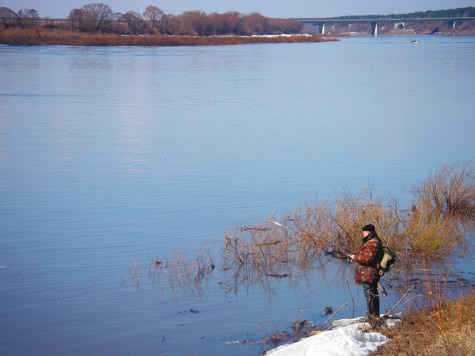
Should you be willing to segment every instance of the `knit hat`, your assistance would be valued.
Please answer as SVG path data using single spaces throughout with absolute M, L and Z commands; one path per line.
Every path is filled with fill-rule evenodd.
M 363 226 L 362 231 L 375 232 L 376 230 L 375 231 L 375 226 L 371 224 L 370 224 Z

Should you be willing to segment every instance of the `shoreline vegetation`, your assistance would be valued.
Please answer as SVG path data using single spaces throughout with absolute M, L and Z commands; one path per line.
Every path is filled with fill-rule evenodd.
M 122 35 L 106 33 L 83 33 L 70 31 L 50 30 L 42 28 L 9 28 L 0 30 L 0 44 L 20 46 L 49 45 L 90 46 L 197 46 L 220 45 L 255 44 L 262 43 L 313 43 L 320 42 L 337 41 L 337 38 L 328 38 L 318 35 L 303 35 L 299 34 L 287 35 L 261 35 L 245 36 L 231 35 L 223 36 L 159 35 Z
M 337 251 L 357 251 L 360 244 L 360 230 L 363 225 L 373 222 L 384 245 L 389 246 L 398 258 L 395 267 L 385 278 L 389 288 L 401 294 L 410 292 L 403 304 L 409 312 L 404 316 L 400 327 L 383 330 L 393 341 L 384 348 L 384 354 L 395 355 L 403 349 L 410 355 L 430 354 L 434 350 L 450 350 L 455 336 L 462 350 L 473 350 L 473 313 L 474 299 L 471 281 L 449 273 L 451 261 L 469 255 L 475 224 L 475 168 L 472 162 L 447 164 L 412 188 L 413 199 L 406 209 L 402 209 L 394 197 L 377 197 L 371 189 L 366 189 L 355 196 L 345 190 L 334 198 L 312 204 L 307 204 L 279 217 L 272 216 L 260 222 L 246 226 L 239 224 L 230 231 L 225 232 L 223 241 L 215 251 L 205 246 L 198 251 L 195 257 L 187 255 L 186 251 L 176 250 L 160 258 L 149 256 L 148 275 L 152 283 L 172 292 L 176 296 L 190 294 L 201 298 L 205 287 L 218 277 L 230 293 L 253 286 L 261 286 L 266 293 L 271 293 L 271 279 L 288 277 L 298 283 L 298 276 L 324 269 L 323 258 L 334 257 L 342 258 Z M 275 347 L 283 343 L 294 341 L 296 336 L 303 337 L 311 335 L 312 331 L 325 329 L 310 322 L 298 320 L 291 325 L 291 331 L 282 331 L 258 341 Z M 130 282 L 139 291 L 143 282 L 141 269 L 135 260 L 127 273 L 121 275 L 121 286 L 126 288 Z M 290 229 L 284 229 L 270 221 L 278 221 Z M 314 237 L 308 238 L 291 230 L 301 231 Z M 462 352 L 454 354 L 448 352 L 436 353 L 442 355 L 471 354 Z M 417 338 L 411 339 L 412 333 L 417 333 Z
M 381 332 L 391 340 L 382 346 L 372 355 L 385 356 L 396 356 L 400 355 L 415 356 L 429 356 L 433 355 L 444 356 L 462 356 L 475 354 L 475 331 L 473 327 L 475 323 L 475 297 L 473 293 L 450 300 L 444 297 L 443 293 L 428 295 L 429 302 L 417 309 L 406 313 L 399 324 Z
M 335 41 L 316 34 L 301 34 L 303 26 L 298 20 L 266 17 L 258 13 L 242 14 L 237 12 L 215 13 L 207 14 L 201 11 L 186 11 L 179 15 L 165 14 L 163 10 L 155 6 L 147 6 L 142 14 L 132 11 L 124 13 L 114 13 L 108 5 L 103 3 L 88 3 L 79 8 L 72 9 L 66 19 L 41 19 L 36 9 L 22 9 L 17 12 L 5 7 L 0 7 L 0 44 L 13 45 L 61 45 L 84 46 L 175 46 L 218 45 L 264 43 L 290 43 Z
M 106 3 L 88 3 L 79 8 L 72 9 L 66 19 L 41 18 L 36 9 L 21 9 L 16 12 L 6 7 L 0 7 L 0 44 L 20 46 L 43 45 L 96 46 L 183 46 L 270 43 L 300 43 L 338 41 L 338 37 L 354 35 L 371 34 L 371 23 L 330 23 L 326 26 L 325 35 L 318 34 L 318 27 L 311 25 L 303 25 L 298 19 L 274 18 L 266 17 L 258 13 L 242 14 L 237 12 L 215 13 L 206 14 L 202 11 L 186 11 L 179 15 L 167 14 L 156 6 L 148 6 L 141 14 L 134 11 L 123 13 L 114 12 Z M 475 35 L 475 21 L 466 21 L 455 26 L 443 21 L 422 22 L 417 24 L 405 23 L 404 18 L 441 18 L 445 16 L 458 17 L 474 17 L 475 7 L 382 16 L 370 15 L 365 18 L 402 18 L 401 22 L 390 25 L 380 25 L 379 34 L 404 35 L 430 34 Z M 333 19 L 358 19 L 360 16 L 345 16 Z
M 363 317 L 336 320 L 328 330 L 308 330 L 307 321 L 302 322 L 298 320 L 292 324 L 290 332 L 280 331 L 268 336 L 264 336 L 261 343 L 274 347 L 264 353 L 266 355 L 291 355 L 297 350 L 298 355 L 304 354 L 310 344 L 313 352 L 318 351 L 318 346 L 322 341 L 309 338 L 317 335 L 321 336 L 327 334 L 323 339 L 328 342 L 331 333 L 339 331 L 337 339 L 346 335 L 345 343 L 365 350 L 360 351 L 369 351 L 366 344 L 361 344 L 361 336 L 356 336 L 352 333 L 348 334 L 341 330 L 347 325 L 354 323 L 359 324 L 356 330 L 373 333 L 372 337 L 385 337 L 385 342 L 369 355 L 376 356 L 433 356 L 462 356 L 475 354 L 475 333 L 473 329 L 474 321 L 475 295 L 462 296 L 453 300 L 448 300 L 438 293 L 437 298 L 432 298 L 431 302 L 436 304 L 427 304 L 423 308 L 407 312 L 403 315 L 399 313 L 385 317 L 384 325 L 373 331 Z M 338 340 L 334 340 L 336 347 L 332 351 L 336 354 L 341 346 Z M 328 344 L 323 347 L 328 350 Z M 279 345 L 284 348 L 276 349 Z M 247 339 L 240 342 L 249 342 Z

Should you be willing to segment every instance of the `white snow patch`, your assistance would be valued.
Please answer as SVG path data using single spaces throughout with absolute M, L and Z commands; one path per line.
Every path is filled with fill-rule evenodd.
M 380 333 L 374 332 L 364 332 L 358 329 L 359 327 L 367 324 L 363 322 L 363 318 L 356 318 L 352 319 L 343 319 L 337 320 L 332 323 L 332 329 L 306 338 L 293 344 L 283 345 L 266 353 L 267 356 L 309 356 L 313 355 L 324 356 L 364 356 L 376 351 L 379 346 L 387 342 L 388 338 Z M 389 328 L 395 324 L 394 320 L 389 319 L 387 322 Z

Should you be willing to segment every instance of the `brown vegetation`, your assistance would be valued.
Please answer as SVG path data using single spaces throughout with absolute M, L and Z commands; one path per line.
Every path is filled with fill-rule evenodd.
M 456 356 L 475 355 L 475 332 L 474 328 L 475 322 L 475 296 L 471 293 L 466 296 L 461 296 L 452 301 L 446 298 L 445 292 L 447 287 L 446 283 L 432 283 L 428 281 L 425 295 L 420 298 L 419 303 L 415 302 L 413 307 L 414 311 L 406 314 L 399 325 L 393 329 L 389 329 L 384 332 L 392 340 L 381 347 L 374 355 L 394 356 L 398 355 L 417 356 L 423 355 Z
M 219 256 L 207 250 L 200 251 L 195 258 L 188 260 L 185 252 L 175 251 L 169 256 L 160 259 L 169 267 L 165 270 L 162 264 L 157 264 L 155 257 L 150 264 L 149 274 L 153 281 L 159 284 L 167 282 L 174 293 L 188 291 L 199 295 L 203 283 L 216 271 L 230 271 L 233 275 L 235 289 L 238 284 L 259 284 L 266 290 L 269 284 L 269 278 L 289 278 L 306 273 L 319 264 L 324 254 L 345 258 L 345 254 L 357 251 L 361 242 L 361 227 L 369 222 L 374 224 L 382 241 L 397 255 L 397 270 L 407 272 L 404 278 L 393 278 L 391 283 L 395 289 L 406 290 L 408 285 L 421 284 L 418 267 L 452 256 L 454 251 L 463 251 L 467 244 L 467 233 L 474 229 L 475 185 L 474 169 L 470 163 L 446 166 L 414 187 L 414 198 L 408 210 L 401 210 L 394 199 L 378 198 L 368 189 L 355 196 L 346 191 L 329 201 L 299 206 L 293 212 L 277 218 L 272 216 L 262 222 L 248 226 L 238 225 L 226 232 Z M 284 228 L 271 222 L 276 220 L 289 228 Z M 135 269 L 131 276 L 138 275 Z
M 148 6 L 142 14 L 132 11 L 124 13 L 114 13 L 108 5 L 103 3 L 88 3 L 80 8 L 76 8 L 70 11 L 67 20 L 54 20 L 50 25 L 65 31 L 70 31 L 88 33 L 105 33 L 121 35 L 132 35 L 159 34 L 182 36 L 215 36 L 226 35 L 245 36 L 271 34 L 275 35 L 282 34 L 297 34 L 303 27 L 299 21 L 289 19 L 269 18 L 258 13 L 244 14 L 236 12 L 227 12 L 223 14 L 215 13 L 207 14 L 201 11 L 186 11 L 179 15 L 166 14 L 156 6 Z M 23 9 L 17 12 L 5 7 L 0 7 L 0 28 L 19 27 L 26 28 L 47 23 L 49 19 L 41 19 L 35 9 Z
M 242 269 L 246 265 L 253 270 L 261 269 L 263 273 L 289 273 L 291 266 L 301 269 L 314 263 L 317 252 L 343 251 L 349 253 L 357 250 L 360 244 L 360 228 L 369 222 L 374 224 L 384 244 L 389 246 L 396 253 L 401 265 L 410 266 L 413 261 L 432 260 L 450 256 L 451 252 L 464 245 L 467 231 L 474 228 L 475 190 L 475 178 L 473 168 L 469 163 L 446 166 L 415 187 L 413 201 L 409 210 L 401 210 L 397 202 L 393 198 L 376 197 L 370 189 L 363 190 L 357 197 L 346 191 L 334 198 L 333 202 L 327 201 L 310 205 L 298 206 L 293 213 L 280 217 L 277 221 L 295 230 L 302 231 L 311 235 L 313 239 L 301 234 L 296 234 L 270 223 L 273 217 L 255 226 L 269 228 L 248 230 L 240 229 L 227 233 L 223 250 L 223 259 L 227 266 Z
M 188 258 L 186 251 L 178 250 L 174 250 L 168 258 L 166 264 L 153 257 L 149 263 L 148 272 L 149 276 L 153 283 L 161 287 L 165 284 L 169 285 L 174 296 L 190 293 L 198 297 L 202 295 L 203 284 L 208 282 L 208 280 L 215 267 L 211 253 L 208 249 L 200 249 L 197 254 L 192 260 Z
M 296 35 L 303 28 L 299 21 L 284 19 L 268 18 L 257 13 L 245 15 L 237 12 L 229 12 L 222 14 L 215 13 L 207 14 L 201 11 L 186 11 L 179 15 L 166 14 L 156 6 L 148 6 L 142 14 L 132 11 L 122 14 L 113 12 L 106 3 L 89 3 L 79 8 L 71 10 L 67 20 L 55 20 L 41 19 L 36 9 L 22 9 L 17 12 L 5 7 L 0 7 L 0 44 L 15 45 L 63 45 L 86 46 L 174 46 L 273 43 L 319 42 L 325 40 L 320 36 Z M 274 35 L 269 37 L 254 35 Z M 295 34 L 290 36 L 282 34 Z
M 129 35 L 125 36 L 114 34 L 94 33 L 92 34 L 79 32 L 65 31 L 54 29 L 48 29 L 37 27 L 24 29 L 16 28 L 0 29 L 0 43 L 10 45 L 61 45 L 84 46 L 182 46 L 205 45 L 221 45 L 244 44 L 267 43 L 292 43 L 319 42 L 331 40 L 316 35 L 312 36 L 297 35 L 289 36 L 211 36 L 204 37 L 198 36 L 139 35 Z
M 424 293 L 418 295 L 418 299 L 412 301 L 412 311 L 406 313 L 402 319 L 398 317 L 392 317 L 402 321 L 391 328 L 386 325 L 378 326 L 378 331 L 386 335 L 390 341 L 379 347 L 378 351 L 371 354 L 375 356 L 430 356 L 434 355 L 441 356 L 462 356 L 475 354 L 475 333 L 473 327 L 475 323 L 475 295 L 469 291 L 467 295 L 450 300 L 446 295 L 448 279 L 432 281 L 427 277 Z M 269 335 L 264 335 L 259 343 L 268 344 L 275 347 L 284 343 L 294 342 L 302 338 L 310 336 L 323 331 L 323 326 L 318 326 L 309 321 L 298 319 L 289 326 L 289 331 L 279 330 Z M 375 331 L 369 327 L 368 331 Z

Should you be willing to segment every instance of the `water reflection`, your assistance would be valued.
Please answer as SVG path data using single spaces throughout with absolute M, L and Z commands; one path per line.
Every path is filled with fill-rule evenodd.
M 129 108 L 123 108 L 120 113 L 120 118 L 118 118 L 121 122 L 119 135 L 120 143 L 120 150 L 125 153 L 124 158 L 125 162 L 133 163 L 148 162 L 150 154 L 153 152 L 152 144 L 150 135 L 152 130 L 146 117 L 137 107 L 131 107 Z M 153 144 L 157 146 L 158 137 L 155 136 Z M 137 169 L 133 165 L 131 169 Z
M 324 290 L 333 290 L 337 282 L 342 289 L 346 289 L 346 282 L 353 279 L 353 266 L 349 263 L 326 254 L 315 254 L 312 258 L 314 262 L 302 269 L 297 270 L 293 273 L 266 273 L 262 270 L 253 268 L 247 265 L 242 265 L 236 268 L 222 267 L 226 265 L 225 261 L 220 260 L 218 256 L 211 256 L 209 251 L 201 251 L 197 256 L 189 258 L 186 250 L 174 250 L 170 256 L 163 256 L 159 259 L 150 255 L 145 263 L 136 261 L 129 263 L 128 268 L 121 273 L 120 286 L 126 290 L 130 287 L 134 287 L 139 292 L 149 284 L 165 293 L 172 293 L 175 300 L 185 298 L 189 295 L 200 299 L 207 296 L 215 290 L 220 289 L 224 296 L 246 294 L 258 287 L 265 294 L 269 303 L 283 289 L 291 289 L 292 293 L 304 295 L 314 291 L 315 286 Z M 148 279 L 144 279 L 146 270 Z
M 2 144 L 2 142 L 5 142 L 5 138 L 9 135 L 8 129 L 6 126 L 6 121 L 3 116 L 2 112 L 0 110 L 0 169 L 4 170 L 7 166 L 7 164 L 9 159 L 7 155 L 7 148 L 5 144 Z M 0 97 L 0 109 L 2 102 Z

